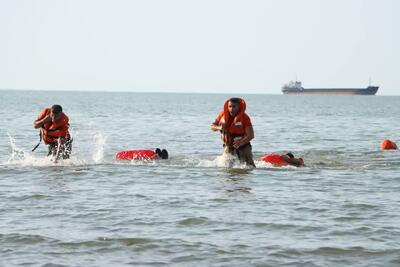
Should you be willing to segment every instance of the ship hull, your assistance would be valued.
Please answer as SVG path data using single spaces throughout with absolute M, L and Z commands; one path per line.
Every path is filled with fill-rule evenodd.
M 302 90 L 296 89 L 286 89 L 282 90 L 284 94 L 306 95 L 375 95 L 377 92 L 379 87 L 375 86 L 369 86 L 371 87 L 357 89 L 355 88 L 350 89 L 340 88 L 341 89 L 329 88 L 301 89 Z

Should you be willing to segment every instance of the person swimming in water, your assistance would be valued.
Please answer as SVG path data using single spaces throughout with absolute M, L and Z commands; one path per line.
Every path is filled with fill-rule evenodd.
M 160 159 L 168 159 L 169 155 L 168 156 L 168 151 L 166 149 L 162 149 L 156 148 L 155 152 L 159 158 Z
M 306 166 L 304 164 L 304 160 L 301 158 L 296 158 L 292 153 L 282 154 L 277 154 L 271 153 L 261 158 L 262 161 L 272 164 L 275 166 L 285 166 L 290 165 L 298 167 Z
M 143 149 L 121 151 L 115 154 L 117 155 L 115 156 L 117 160 L 140 160 L 161 159 L 168 159 L 169 155 L 167 150 L 165 149 L 156 148 L 156 150 L 155 151 Z

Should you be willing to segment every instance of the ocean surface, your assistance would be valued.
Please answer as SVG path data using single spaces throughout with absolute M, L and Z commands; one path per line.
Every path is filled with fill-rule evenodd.
M 210 124 L 216 117 L 226 99 L 235 95 L 81 92 L 0 91 L 0 266 L 280 266 L 400 266 L 400 151 L 380 151 L 379 146 L 382 139 L 388 138 L 400 144 L 400 96 L 316 96 L 242 95 L 247 102 L 247 111 L 253 122 L 255 137 L 252 143 L 257 169 L 249 169 L 239 164 L 228 167 L 218 134 L 210 131 Z M 60 103 L 69 117 L 74 140 L 72 159 L 56 163 L 46 157 L 46 148 L 43 144 L 34 152 L 30 152 L 39 140 L 38 130 L 33 128 L 33 121 L 42 109 Z M 168 149 L 171 158 L 164 161 L 118 162 L 113 159 L 119 150 L 158 147 Z M 270 152 L 292 153 L 305 159 L 306 168 L 274 167 L 260 161 L 260 157 Z

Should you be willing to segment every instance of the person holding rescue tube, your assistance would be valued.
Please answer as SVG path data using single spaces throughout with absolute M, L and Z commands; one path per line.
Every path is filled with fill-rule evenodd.
M 42 110 L 37 118 L 34 122 L 34 128 L 40 128 L 40 133 L 41 139 L 48 147 L 48 156 L 54 156 L 56 160 L 61 159 L 68 159 L 70 156 L 72 148 L 72 139 L 68 130 L 69 128 L 69 118 L 64 113 L 60 105 L 54 105 L 50 108 L 46 108 Z M 36 146 L 32 151 L 38 147 Z
M 218 115 L 215 121 L 211 125 L 211 131 L 221 131 L 221 138 L 224 144 L 224 152 L 237 155 L 240 161 L 245 163 L 248 165 L 255 167 L 254 160 L 253 162 L 252 148 L 250 142 L 254 137 L 254 132 L 250 118 L 245 112 L 246 110 L 246 102 L 240 98 L 229 98 L 224 104 L 224 109 Z

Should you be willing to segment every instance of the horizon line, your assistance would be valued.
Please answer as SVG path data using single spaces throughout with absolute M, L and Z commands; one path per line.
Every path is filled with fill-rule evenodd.
M 229 93 L 238 94 L 243 94 L 243 93 L 239 92 L 200 92 L 196 91 L 192 92 L 174 91 L 137 91 L 125 90 L 121 89 L 117 90 L 95 89 L 39 89 L 35 88 L 31 89 L 13 88 L 12 89 L 6 88 L 0 88 L 0 91 L 28 91 L 32 92 L 36 91 L 53 92 L 83 92 L 94 93 L 98 92 L 111 93 L 161 93 L 170 94 L 231 94 Z M 244 94 L 251 95 L 279 95 L 279 93 L 245 93 Z
M 98 92 L 105 93 L 138 93 L 142 94 L 146 93 L 157 94 L 157 93 L 164 94 L 217 94 L 235 94 L 256 95 L 285 95 L 282 93 L 257 93 L 251 92 L 253 93 L 231 92 L 199 92 L 195 91 L 193 92 L 171 91 L 132 91 L 120 89 L 115 91 L 104 89 L 43 89 L 33 88 L 29 89 L 17 88 L 0 88 L 0 91 L 25 91 L 32 92 L 36 91 L 51 92 L 77 92 L 100 93 Z M 390 94 L 376 94 L 379 96 L 400 96 L 400 95 Z

